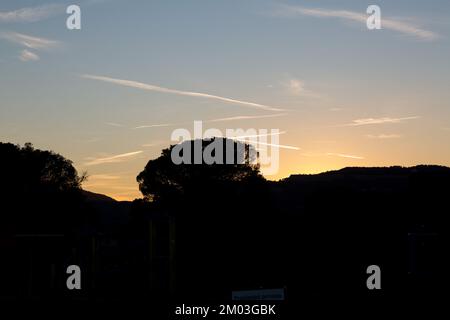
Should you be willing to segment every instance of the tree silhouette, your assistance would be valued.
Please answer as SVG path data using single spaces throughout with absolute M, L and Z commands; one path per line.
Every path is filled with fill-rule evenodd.
M 177 145 L 173 145 L 168 148 L 163 150 L 160 157 L 149 161 L 144 169 L 137 177 L 140 189 L 146 200 L 161 202 L 166 202 L 182 198 L 199 199 L 196 195 L 200 195 L 204 197 L 212 192 L 219 193 L 234 184 L 242 185 L 249 182 L 264 181 L 257 164 L 252 164 L 257 154 L 251 146 L 231 140 L 222 138 L 212 138 L 214 139 L 195 140 L 187 141 L 182 143 L 185 147 L 191 147 L 192 151 L 196 142 L 201 144 L 201 150 L 204 151 L 214 143 L 221 143 L 222 148 L 220 157 L 223 163 L 206 164 L 204 160 L 199 164 L 192 164 L 194 159 L 194 152 L 190 154 L 191 163 L 174 164 L 171 155 Z M 227 157 L 227 153 L 233 152 L 233 164 L 225 164 Z M 242 151 L 242 157 L 238 156 L 241 149 Z M 211 154 L 215 155 L 215 151 Z
M 85 175 L 79 176 L 71 161 L 58 154 L 51 151 L 45 151 L 34 149 L 31 143 L 27 143 L 23 148 L 17 145 L 0 143 L 0 164 L 4 171 L 1 188 L 7 194 L 13 193 L 25 195 L 31 192 L 42 192 L 42 190 L 67 191 L 73 190 L 81 188 L 81 184 L 86 177 Z
M 75 222 L 76 211 L 81 203 L 81 184 L 86 177 L 85 173 L 79 176 L 71 161 L 51 151 L 46 151 L 35 149 L 30 142 L 23 147 L 9 143 L 0 143 L 0 166 L 3 170 L 0 187 L 2 214 L 1 219 L 6 223 L 13 225 L 16 230 L 42 232 L 57 229 L 61 231 Z

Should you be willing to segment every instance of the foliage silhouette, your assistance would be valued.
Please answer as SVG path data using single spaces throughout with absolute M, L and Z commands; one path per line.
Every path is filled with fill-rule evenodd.
M 178 201 L 182 198 L 189 199 L 195 198 L 200 195 L 204 198 L 213 192 L 217 194 L 221 192 L 226 188 L 230 188 L 250 182 L 263 181 L 264 179 L 260 173 L 258 164 L 252 164 L 255 152 L 253 148 L 240 142 L 222 138 L 213 138 L 211 139 L 186 141 L 182 143 L 183 146 L 192 150 L 191 155 L 191 163 L 194 163 L 194 150 L 196 142 L 201 143 L 201 152 L 217 141 L 222 145 L 222 162 L 226 162 L 227 152 L 232 151 L 234 156 L 234 163 L 225 165 L 221 164 L 213 164 L 207 165 L 202 158 L 202 164 L 174 164 L 171 158 L 175 145 L 163 150 L 160 157 L 149 161 L 145 168 L 137 177 L 139 188 L 144 195 L 145 199 L 158 202 L 173 202 L 176 198 Z M 238 150 L 243 150 L 243 157 L 239 162 Z M 227 144 L 232 146 L 227 149 Z
M 4 169 L 0 186 L 1 202 L 0 204 L 4 212 L 1 218 L 18 232 L 52 232 L 68 230 L 80 220 L 82 214 L 78 212 L 82 201 L 81 184 L 86 178 L 85 173 L 79 176 L 71 161 L 51 151 L 44 151 L 34 148 L 29 142 L 22 147 L 8 143 L 0 143 L 0 167 Z

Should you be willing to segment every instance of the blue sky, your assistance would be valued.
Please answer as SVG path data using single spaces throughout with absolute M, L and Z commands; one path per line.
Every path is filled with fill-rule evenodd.
M 78 2 L 64 1 L 3 1 L 0 5 L 0 140 L 16 143 L 33 142 L 37 147 L 51 149 L 73 160 L 79 171 L 87 170 L 91 176 L 85 187 L 94 191 L 106 193 L 118 199 L 129 199 L 139 196 L 135 178 L 148 160 L 159 155 L 161 148 L 170 144 L 170 134 L 178 126 L 192 127 L 192 121 L 233 118 L 237 120 L 209 123 L 216 128 L 278 128 L 287 133 L 280 137 L 280 143 L 300 147 L 298 151 L 282 150 L 279 178 L 294 173 L 321 171 L 361 165 L 412 165 L 421 163 L 450 164 L 450 94 L 448 89 L 450 82 L 450 1 L 427 1 L 153 1 L 87 0 Z M 370 30 L 358 19 L 366 16 L 366 7 L 376 3 L 381 9 L 383 30 Z M 82 30 L 67 30 L 65 9 L 70 3 L 81 6 Z M 252 107 L 251 103 L 286 110 L 282 112 Z M 234 103 L 204 96 L 208 94 L 239 102 Z M 194 97 L 182 93 L 196 92 L 205 95 Z M 125 80 L 133 81 L 133 86 L 126 85 Z M 160 87 L 173 90 L 165 93 Z M 158 126 L 138 129 L 137 126 Z

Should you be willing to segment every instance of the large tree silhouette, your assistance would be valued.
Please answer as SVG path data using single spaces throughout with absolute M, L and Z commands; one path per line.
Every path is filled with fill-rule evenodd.
M 220 193 L 230 189 L 232 185 L 236 186 L 254 182 L 260 182 L 265 180 L 260 173 L 258 165 L 253 163 L 257 155 L 252 147 L 243 143 L 223 138 L 212 138 L 214 139 L 195 140 L 188 141 L 181 143 L 187 147 L 191 147 L 191 163 L 187 163 L 175 164 L 172 159 L 171 154 L 177 146 L 173 145 L 162 151 L 161 156 L 148 162 L 145 168 L 137 177 L 140 190 L 147 200 L 159 202 L 167 202 L 182 198 L 196 199 L 200 196 L 205 198 L 212 193 Z M 211 147 L 213 143 L 221 143 L 220 159 L 222 159 L 222 163 L 206 164 L 204 160 L 199 164 L 192 164 L 194 159 L 194 144 L 197 142 L 201 143 L 202 152 Z M 233 152 L 233 164 L 225 164 L 228 153 Z M 239 150 L 242 150 L 242 157 L 239 159 Z M 214 156 L 216 152 L 211 152 Z
M 51 190 L 66 191 L 80 189 L 85 176 L 79 176 L 71 161 L 58 154 L 51 151 L 44 151 L 36 149 L 29 142 L 22 147 L 8 143 L 0 143 L 0 164 L 4 170 L 1 187 L 4 192 L 24 195 L 33 191 Z
M 62 231 L 71 226 L 75 221 L 76 212 L 81 202 L 81 185 L 86 175 L 79 175 L 77 171 L 73 166 L 71 161 L 51 151 L 36 150 L 29 142 L 23 147 L 9 143 L 0 143 L 0 166 L 2 170 L 2 178 L 0 184 L 0 190 L 1 198 L 0 205 L 3 210 L 1 218 L 3 222 L 12 226 L 16 231 L 31 232 L 44 232 L 52 230 Z

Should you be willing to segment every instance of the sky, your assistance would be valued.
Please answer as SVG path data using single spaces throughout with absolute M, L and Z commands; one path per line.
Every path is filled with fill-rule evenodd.
M 193 120 L 204 120 L 204 128 L 280 129 L 279 144 L 290 148 L 280 148 L 279 171 L 266 178 L 275 180 L 297 173 L 316 173 L 351 166 L 376 166 L 434 164 L 450 166 L 450 2 L 442 0 L 418 1 L 409 0 L 387 1 L 271 1 L 267 0 L 187 1 L 123 1 L 119 0 L 41 1 L 1 0 L 0 5 L 0 141 L 21 144 L 32 142 L 36 148 L 50 149 L 71 159 L 79 172 L 88 171 L 89 179 L 82 185 L 87 190 L 105 194 L 121 201 L 141 197 L 135 178 L 148 161 L 159 156 L 162 149 L 172 144 L 171 133 L 178 128 L 193 130 Z M 66 7 L 76 3 L 81 9 L 81 30 L 68 30 Z M 366 8 L 374 3 L 381 8 L 381 30 L 368 30 Z

